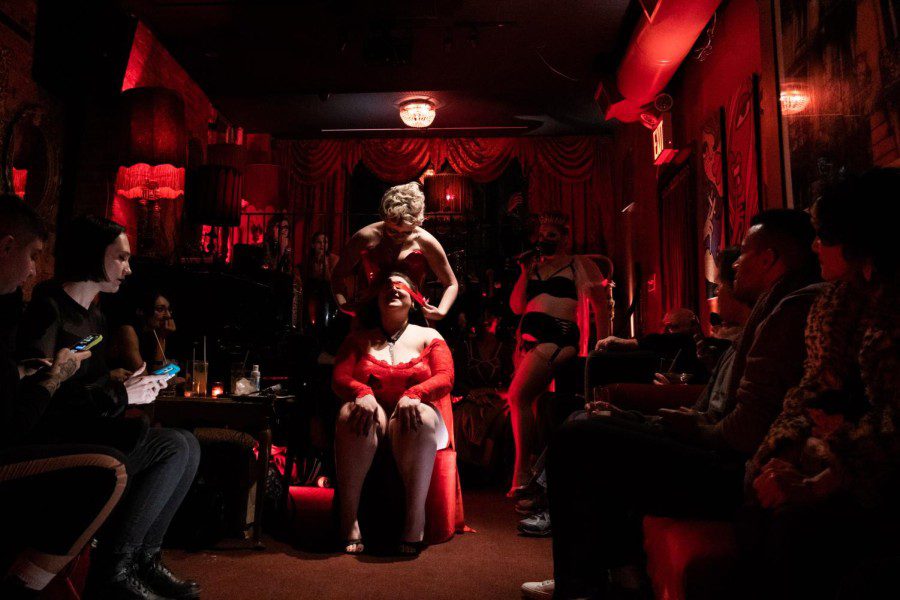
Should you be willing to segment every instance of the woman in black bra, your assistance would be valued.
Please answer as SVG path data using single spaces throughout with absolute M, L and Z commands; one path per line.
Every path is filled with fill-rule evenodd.
M 537 453 L 534 408 L 536 398 L 546 390 L 560 366 L 578 355 L 581 332 L 576 321 L 579 297 L 585 294 L 593 306 L 595 314 L 600 315 L 605 299 L 602 294 L 602 275 L 598 267 L 588 259 L 567 254 L 568 233 L 567 218 L 559 213 L 541 214 L 537 251 L 521 264 L 522 271 L 511 294 L 510 303 L 513 312 L 522 316 L 519 327 L 515 359 L 516 368 L 509 390 L 509 403 L 516 449 L 516 456 L 511 495 L 531 479 L 531 466 Z

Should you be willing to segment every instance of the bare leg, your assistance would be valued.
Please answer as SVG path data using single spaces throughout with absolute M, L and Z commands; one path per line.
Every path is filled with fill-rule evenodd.
M 389 422 L 388 429 L 394 456 L 404 484 L 406 509 L 405 521 L 401 541 L 418 542 L 423 540 L 425 523 L 425 505 L 438 445 L 436 432 L 439 425 L 438 418 L 434 410 L 421 404 L 418 408 L 422 421 L 416 430 L 403 432 L 400 421 L 392 417 Z
M 576 355 L 573 347 L 562 348 L 551 367 L 550 360 L 557 348 L 555 344 L 544 343 L 527 353 L 522 353 L 515 370 L 514 376 L 509 388 L 508 397 L 516 454 L 512 484 L 513 488 L 525 485 L 532 477 L 531 468 L 534 454 L 539 450 L 535 446 L 535 421 L 534 408 L 537 397 L 546 390 L 552 379 L 554 367 Z
M 359 435 L 349 426 L 348 421 L 353 403 L 347 403 L 342 407 L 337 420 L 335 442 L 336 468 L 340 501 L 340 533 L 343 540 L 360 540 L 360 532 L 358 520 L 358 509 L 364 480 L 371 466 L 380 438 L 384 435 L 387 418 L 382 408 L 378 408 L 376 428 L 366 436 Z M 364 549 L 361 543 L 347 544 L 345 550 L 349 553 L 358 553 Z

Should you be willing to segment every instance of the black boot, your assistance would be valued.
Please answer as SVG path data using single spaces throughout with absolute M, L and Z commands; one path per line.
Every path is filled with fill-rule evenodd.
M 170 600 L 168 596 L 161 595 L 152 590 L 138 575 L 137 568 L 132 555 L 122 555 L 98 556 L 91 569 L 85 596 L 92 600 Z
M 138 553 L 137 564 L 137 571 L 140 577 L 152 590 L 169 598 L 181 600 L 186 600 L 199 598 L 201 589 L 197 582 L 190 580 L 183 580 L 174 575 L 163 562 L 159 551 L 149 552 Z

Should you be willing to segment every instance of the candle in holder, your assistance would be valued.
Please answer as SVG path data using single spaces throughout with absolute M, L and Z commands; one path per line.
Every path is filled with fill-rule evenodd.
M 224 393 L 224 386 L 220 383 L 214 383 L 211 389 L 211 395 L 214 397 L 218 397 Z

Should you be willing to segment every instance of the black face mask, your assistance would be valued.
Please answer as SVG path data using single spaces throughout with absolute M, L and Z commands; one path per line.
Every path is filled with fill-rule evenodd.
M 537 247 L 540 254 L 547 255 L 555 255 L 559 247 L 559 240 L 543 240 L 537 243 Z

